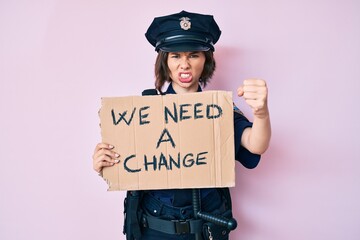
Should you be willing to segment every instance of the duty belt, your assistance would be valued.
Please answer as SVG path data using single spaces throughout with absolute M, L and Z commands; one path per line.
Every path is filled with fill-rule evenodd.
M 192 234 L 201 233 L 204 221 L 200 219 L 177 220 L 167 220 L 152 216 L 144 214 L 143 214 L 142 218 L 142 222 L 143 226 L 154 230 L 169 234 Z

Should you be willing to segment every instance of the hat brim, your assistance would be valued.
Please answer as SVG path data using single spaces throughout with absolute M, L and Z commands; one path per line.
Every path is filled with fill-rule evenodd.
M 159 50 L 166 52 L 192 52 L 205 51 L 209 51 L 211 48 L 202 44 L 192 43 L 177 43 L 175 44 L 168 44 L 161 46 L 158 47 L 158 51 Z

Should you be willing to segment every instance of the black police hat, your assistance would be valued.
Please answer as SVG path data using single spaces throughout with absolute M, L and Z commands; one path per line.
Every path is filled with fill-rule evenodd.
M 210 50 L 214 51 L 214 45 L 218 40 L 221 34 L 220 30 L 212 15 L 206 15 L 181 11 L 180 13 L 154 18 L 145 35 L 148 41 L 154 46 L 156 51 L 161 50 L 167 52 L 197 51 L 206 51 Z

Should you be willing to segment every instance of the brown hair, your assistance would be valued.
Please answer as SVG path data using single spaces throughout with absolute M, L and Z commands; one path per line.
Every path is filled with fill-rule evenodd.
M 155 78 L 156 76 L 155 85 L 156 89 L 161 93 L 162 93 L 162 87 L 164 86 L 165 82 L 170 82 L 171 80 L 169 75 L 169 71 L 170 71 L 167 64 L 168 55 L 169 53 L 160 50 L 158 53 L 155 64 Z M 209 51 L 204 52 L 205 56 L 205 61 L 204 68 L 199 81 L 201 86 L 205 87 L 213 75 L 216 67 L 216 63 L 213 55 L 213 51 L 209 50 Z

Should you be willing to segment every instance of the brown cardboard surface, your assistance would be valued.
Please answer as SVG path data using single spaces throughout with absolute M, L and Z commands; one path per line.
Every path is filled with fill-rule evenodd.
M 189 188 L 226 187 L 235 186 L 234 134 L 233 125 L 233 110 L 232 93 L 223 91 L 206 91 L 199 93 L 175 94 L 152 96 L 138 96 L 102 98 L 102 106 L 99 112 L 100 117 L 102 141 L 114 145 L 114 151 L 120 154 L 120 163 L 103 169 L 103 178 L 107 181 L 110 191 L 117 190 L 136 190 L 159 189 Z

